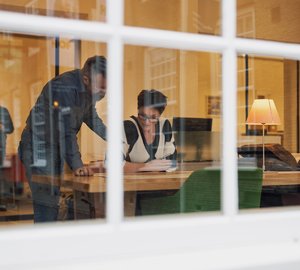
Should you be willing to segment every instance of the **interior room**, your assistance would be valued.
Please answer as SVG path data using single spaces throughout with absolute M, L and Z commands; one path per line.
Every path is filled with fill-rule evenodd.
M 143 122 L 167 121 L 172 125 L 171 135 L 176 151 L 174 170 L 180 171 L 175 184 L 152 184 L 162 175 L 158 168 L 151 177 L 142 175 L 143 170 L 128 173 L 124 170 L 124 207 L 125 216 L 215 211 L 221 212 L 221 197 L 222 131 L 224 127 L 222 121 L 222 54 L 210 51 L 192 51 L 125 44 L 123 63 L 124 80 L 123 85 L 123 118 L 128 121 L 141 115 L 138 98 L 141 91 L 155 89 L 168 99 L 161 114 L 149 116 L 143 112 Z M 300 198 L 298 192 L 299 183 L 295 183 L 296 172 L 299 168 L 300 150 L 299 61 L 277 57 L 272 57 L 244 52 L 237 55 L 237 156 L 241 186 L 247 190 L 247 195 L 240 194 L 240 208 L 255 208 L 300 205 Z M 8 110 L 14 126 L 13 132 L 7 132 L 5 156 L 1 168 L 0 225 L 33 224 L 33 210 L 31 189 L 28 183 L 25 170 L 18 156 L 18 147 L 30 110 L 35 104 L 45 84 L 54 77 L 69 71 L 82 68 L 87 58 L 96 55 L 107 57 L 107 45 L 68 37 L 47 37 L 3 32 L 0 36 L 0 62 L 1 78 L 0 105 Z M 217 36 L 221 35 L 220 14 L 220 0 L 194 0 L 188 1 L 172 0 L 126 0 L 124 21 L 127 26 L 151 28 Z M 58 221 L 66 220 L 70 210 L 76 219 L 105 218 L 105 164 L 107 143 L 84 124 L 76 136 L 82 161 L 86 165 L 91 165 L 101 179 L 93 186 L 86 180 L 87 190 L 73 190 L 75 184 L 66 178 L 66 185 L 61 187 L 61 202 Z M 284 4 L 279 0 L 260 1 L 256 0 L 238 0 L 237 5 L 237 36 L 242 38 L 298 43 L 298 26 L 300 3 L 291 0 Z M 25 13 L 105 22 L 105 1 L 13 1 L 0 0 L 0 9 Z M 209 205 L 193 208 L 179 204 L 185 196 L 195 196 L 195 187 L 187 185 L 186 179 L 208 178 L 211 174 L 214 189 L 209 189 L 205 186 L 198 187 Z M 270 118 L 261 120 L 257 111 L 250 117 L 256 100 L 268 100 L 267 110 L 263 116 L 270 112 Z M 107 125 L 107 96 L 94 106 L 98 114 Z M 35 164 L 43 166 L 46 153 L 40 148 L 34 159 Z M 288 171 L 289 175 L 285 183 L 278 184 L 278 171 Z M 255 199 L 253 204 L 242 201 L 250 192 Z M 71 169 L 65 164 L 64 174 L 72 175 Z M 248 183 L 251 179 L 257 180 L 251 191 Z M 144 180 L 150 188 L 145 190 L 140 186 Z M 162 205 L 171 205 L 173 200 L 176 206 L 164 209 Z M 212 203 L 208 198 L 209 192 L 214 193 Z M 197 170 L 201 171 L 199 175 L 192 175 Z M 127 154 L 123 153 L 127 163 Z

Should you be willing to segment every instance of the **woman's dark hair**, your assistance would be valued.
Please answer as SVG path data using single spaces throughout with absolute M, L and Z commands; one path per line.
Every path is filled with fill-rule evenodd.
M 105 57 L 96 55 L 87 59 L 82 69 L 83 75 L 85 75 L 91 78 L 91 74 L 93 73 L 97 74 L 101 73 L 105 78 L 106 76 L 106 68 L 107 62 Z
M 142 90 L 139 94 L 137 100 L 138 98 L 138 109 L 142 107 L 152 107 L 158 110 L 161 115 L 163 111 L 164 111 L 167 104 L 167 98 L 165 95 L 158 91 L 154 89 L 150 89 L 152 90 Z

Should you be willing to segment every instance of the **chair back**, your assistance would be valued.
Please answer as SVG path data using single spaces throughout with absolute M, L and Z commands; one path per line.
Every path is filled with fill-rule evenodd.
M 141 207 L 143 215 L 153 214 L 184 213 L 204 211 L 219 211 L 221 208 L 221 170 L 217 168 L 206 168 L 200 170 L 194 171 L 185 182 L 178 192 L 171 196 L 169 196 L 146 200 L 141 200 Z M 263 174 L 262 173 L 262 169 L 256 168 L 248 168 L 246 169 L 239 169 L 238 173 L 239 195 L 239 209 L 254 208 L 259 208 L 260 206 Z
M 221 170 L 213 168 L 207 168 L 193 172 L 179 191 L 177 195 L 184 197 L 184 206 L 180 206 L 184 211 L 182 212 L 209 211 L 217 211 L 221 209 Z M 239 207 L 239 209 L 254 208 L 260 207 L 263 174 L 261 169 L 251 168 L 244 169 L 239 169 L 238 174 Z

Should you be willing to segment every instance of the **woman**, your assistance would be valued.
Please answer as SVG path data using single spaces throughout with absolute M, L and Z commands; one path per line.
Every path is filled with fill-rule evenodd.
M 176 150 L 170 122 L 161 116 L 167 104 L 167 97 L 157 90 L 151 89 L 153 90 L 142 90 L 138 96 L 138 117 L 131 116 L 131 119 L 124 121 L 124 157 L 125 161 L 124 170 L 126 172 L 153 171 L 164 171 L 176 166 Z

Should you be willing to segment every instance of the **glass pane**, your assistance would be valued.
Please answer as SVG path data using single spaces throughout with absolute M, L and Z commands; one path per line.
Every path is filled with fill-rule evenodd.
M 266 0 L 262 1 L 258 0 L 237 0 L 237 36 L 247 38 L 269 40 L 296 43 L 300 42 L 299 30 L 300 32 L 299 22 L 300 20 L 298 15 L 300 7 L 300 2 L 297 0 L 277 1 L 279 0 Z
M 162 1 L 158 0 L 125 0 L 125 23 L 126 25 L 143 27 L 161 29 L 178 31 L 195 33 L 216 35 L 220 35 L 221 30 L 220 7 L 220 0 L 186 0 L 182 1 L 178 0 L 166 0 Z
M 105 142 L 101 137 L 105 138 L 106 106 L 106 69 L 106 44 L 63 38 L 54 38 L 9 34 L 0 34 L 0 67 L 1 71 L 0 110 L 0 133 L 1 137 L 0 152 L 0 216 L 1 225 L 6 225 L 53 221 L 58 221 L 98 218 L 105 218 L 105 175 L 103 171 L 103 163 L 106 147 Z M 83 176 L 89 173 L 95 176 Z
M 240 208 L 251 208 L 300 205 L 299 180 L 299 136 L 299 62 L 282 58 L 272 58 L 253 55 L 239 55 L 238 60 L 238 147 L 240 175 Z M 249 174 L 245 174 L 245 169 Z
M 222 118 L 221 113 L 221 55 L 213 53 L 176 50 L 152 47 L 126 46 L 124 64 L 124 160 L 125 217 L 133 216 L 161 214 L 220 211 L 220 194 L 221 122 Z
M 106 0 L 62 0 L 58 1 L 52 0 L 30 0 L 26 1 L 22 0 L 0 0 L 0 10 L 7 11 L 46 16 L 52 16 L 66 18 L 88 20 L 106 22 Z

